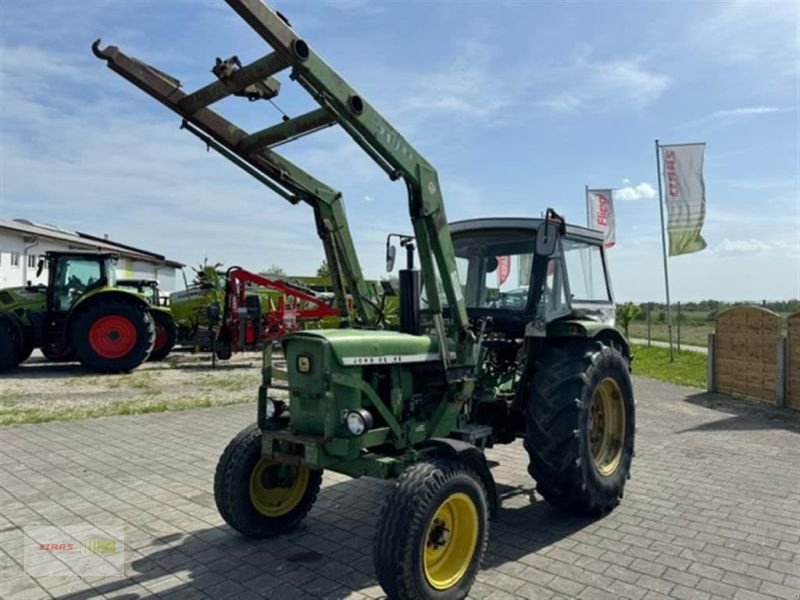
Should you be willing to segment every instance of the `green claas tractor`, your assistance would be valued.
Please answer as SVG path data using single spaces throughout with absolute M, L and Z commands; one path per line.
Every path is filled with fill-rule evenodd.
M 311 205 L 328 264 L 343 327 L 295 332 L 282 339 L 288 374 L 289 402 L 272 397 L 271 347 L 265 348 L 255 423 L 239 433 L 223 452 L 215 473 L 214 494 L 221 516 L 235 531 L 259 539 L 285 533 L 303 520 L 317 499 L 325 469 L 355 477 L 366 476 L 396 480 L 381 508 L 374 545 L 374 564 L 378 581 L 391 599 L 454 599 L 467 597 L 488 545 L 490 518 L 498 513 L 498 499 L 484 449 L 521 439 L 539 494 L 562 510 L 602 516 L 618 505 L 630 471 L 634 445 L 634 404 L 628 343 L 613 327 L 614 305 L 600 233 L 568 224 L 550 209 L 543 218 L 488 218 L 448 224 L 438 177 L 432 165 L 292 29 L 287 19 L 258 0 L 225 0 L 274 51 L 245 66 L 236 58 L 216 60 L 213 70 L 218 80 L 189 94 L 180 89 L 179 80 L 113 47 L 92 46 L 108 67 L 180 115 L 184 128 L 290 202 Z M 404 180 L 413 232 L 400 240 L 406 252 L 406 267 L 400 271 L 399 331 L 381 330 L 376 308 L 370 304 L 339 193 L 276 152 L 275 146 L 331 125 L 338 125 L 394 180 Z M 232 94 L 255 100 L 274 97 L 280 87 L 272 76 L 285 69 L 319 106 L 309 112 L 250 134 L 207 107 Z M 352 319 L 347 311 L 348 294 L 355 305 Z M 389 246 L 388 263 L 394 262 L 394 245 Z
M 147 360 L 152 362 L 164 360 L 171 352 L 177 341 L 177 329 L 170 309 L 160 296 L 158 280 L 148 279 L 135 279 L 127 278 L 117 280 L 117 288 L 135 293 L 144 298 L 148 303 L 155 328 L 155 339 L 153 348 Z
M 47 286 L 30 286 L 0 290 L 0 371 L 16 367 L 29 356 L 34 348 L 40 348 L 46 357 L 52 360 L 70 360 L 77 358 L 86 368 L 98 372 L 127 372 L 139 366 L 150 354 L 154 341 L 154 323 L 147 302 L 138 295 L 115 287 L 115 254 L 70 251 L 66 252 L 48 252 L 39 265 L 39 273 L 47 267 L 49 280 Z

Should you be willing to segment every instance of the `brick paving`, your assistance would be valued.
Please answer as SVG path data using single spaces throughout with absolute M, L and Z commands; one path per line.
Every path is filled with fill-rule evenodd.
M 300 598 L 355 599 L 383 597 L 373 575 L 371 554 L 377 510 L 389 484 L 369 479 L 353 480 L 328 472 L 317 504 L 299 529 L 275 539 L 255 542 L 242 539 L 224 526 L 213 505 L 212 480 L 217 457 L 230 438 L 255 417 L 253 405 L 0 428 L 0 598 L 54 598 L 73 600 L 93 598 Z M 473 598 L 579 599 L 796 600 L 800 591 L 800 415 L 744 403 L 640 378 L 636 382 L 639 428 L 633 474 L 621 506 L 605 519 L 593 520 L 562 516 L 532 494 L 533 483 L 526 473 L 526 455 L 519 443 L 489 451 L 503 506 L 492 526 L 489 551 L 472 593 Z M 106 578 L 44 577 L 34 580 L 22 572 L 22 527 L 30 525 L 125 525 L 126 575 Z

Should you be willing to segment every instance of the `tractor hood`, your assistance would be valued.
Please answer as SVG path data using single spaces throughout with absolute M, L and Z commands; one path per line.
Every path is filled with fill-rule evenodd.
M 337 362 L 342 366 L 367 366 L 371 365 L 427 362 L 440 360 L 438 339 L 430 336 L 408 334 L 392 331 L 377 331 L 358 329 L 337 329 L 335 330 L 312 330 L 293 333 L 285 339 L 284 344 L 290 344 L 294 341 L 318 339 L 328 343 Z
M 46 298 L 46 287 L 42 286 L 34 287 L 17 287 L 0 290 L 0 311 L 7 310 L 18 307 L 22 307 L 27 308 L 32 307 L 37 308 L 44 305 Z

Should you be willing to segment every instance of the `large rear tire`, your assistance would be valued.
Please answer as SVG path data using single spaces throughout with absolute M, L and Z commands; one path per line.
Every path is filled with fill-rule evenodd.
M 171 316 L 161 311 L 154 310 L 150 312 L 154 322 L 156 334 L 153 348 L 148 358 L 148 361 L 162 361 L 168 356 L 176 343 L 177 335 L 177 328 Z
M 27 334 L 23 331 L 22 338 L 19 345 L 18 364 L 25 362 L 31 355 L 33 351 L 34 347 L 32 336 Z
M 405 470 L 385 500 L 380 514 L 374 548 L 374 563 L 377 579 L 389 598 L 396 600 L 459 600 L 466 597 L 480 568 L 487 545 L 489 532 L 487 493 L 480 478 L 469 466 L 458 460 L 435 459 L 414 464 Z
M 261 432 L 255 423 L 242 430 L 228 445 L 219 460 L 215 473 L 214 488 L 215 501 L 219 512 L 228 525 L 248 538 L 267 538 L 283 533 L 293 528 L 303 520 L 315 502 L 321 485 L 322 471 L 305 467 L 279 464 L 262 455 Z
M 155 338 L 155 329 L 153 320 L 146 306 L 119 299 L 104 299 L 100 297 L 92 300 L 77 316 L 72 327 L 72 342 L 78 358 L 84 367 L 93 371 L 106 373 L 129 372 L 143 363 L 151 352 Z
M 21 348 L 22 344 L 17 331 L 13 325 L 4 319 L 0 319 L 0 372 L 16 368 L 20 362 L 19 358 L 22 353 Z
M 538 362 L 526 411 L 527 426 L 525 444 L 530 457 L 529 472 L 536 481 L 538 492 L 551 504 L 566 511 L 598 515 L 606 514 L 619 504 L 630 470 L 634 450 L 635 416 L 633 391 L 627 361 L 618 351 L 599 342 L 574 341 L 550 348 Z

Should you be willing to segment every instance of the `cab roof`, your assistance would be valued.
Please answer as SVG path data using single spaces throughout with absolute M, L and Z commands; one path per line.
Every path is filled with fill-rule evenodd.
M 479 218 L 450 222 L 449 227 L 451 234 L 494 229 L 505 229 L 530 230 L 534 231 L 544 222 L 544 218 L 491 217 L 493 218 Z M 571 224 L 566 222 L 566 236 L 570 238 L 579 238 L 589 242 L 602 244 L 604 239 L 602 232 L 585 227 Z

